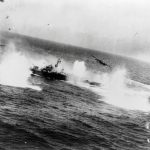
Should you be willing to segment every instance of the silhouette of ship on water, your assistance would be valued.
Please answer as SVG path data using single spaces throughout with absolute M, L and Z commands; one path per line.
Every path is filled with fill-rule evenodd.
M 60 72 L 56 71 L 56 69 L 61 61 L 59 58 L 57 62 L 55 65 L 56 66 L 50 65 L 46 66 L 42 68 L 37 67 L 39 66 L 34 66 L 30 69 L 32 73 L 31 75 L 34 76 L 39 76 L 49 80 L 67 80 L 67 76 L 63 71 L 63 70 Z

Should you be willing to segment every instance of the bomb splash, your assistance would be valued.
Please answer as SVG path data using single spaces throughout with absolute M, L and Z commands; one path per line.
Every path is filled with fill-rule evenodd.
M 141 85 L 131 80 L 128 76 L 127 70 L 124 68 L 116 68 L 113 72 L 108 74 L 108 73 L 103 75 L 103 77 L 101 81 L 102 83 L 102 87 L 97 90 L 97 93 L 99 93 L 103 95 L 106 102 L 115 106 L 121 107 L 127 109 L 133 110 L 150 111 L 150 105 L 148 101 L 149 95 L 150 95 L 148 91 L 150 89 L 145 90 L 146 88 L 146 86 L 145 85 Z M 130 86 L 134 83 L 134 87 Z M 141 86 L 139 89 L 139 85 Z
M 75 61 L 73 65 L 73 70 L 74 76 L 76 76 L 75 85 L 90 89 L 91 90 L 99 95 L 103 96 L 103 99 L 100 99 L 112 105 L 126 109 L 131 110 L 138 110 L 146 112 L 150 112 L 149 96 L 150 98 L 150 89 L 147 85 L 131 80 L 125 67 L 120 67 L 114 68 L 112 72 L 106 73 L 99 72 L 95 73 L 88 71 L 87 70 L 84 62 L 76 61 Z M 88 83 L 87 85 L 84 81 L 87 80 L 98 83 L 102 86 L 90 86 Z
M 37 86 L 35 86 L 31 85 L 28 81 L 29 76 L 30 78 L 30 69 L 31 65 L 27 58 L 21 52 L 17 52 L 15 48 L 14 44 L 9 44 L 9 45 L 6 50 L 6 51 L 3 55 L 1 59 L 0 68 L 0 84 L 12 86 L 19 87 L 27 88 L 31 88 L 36 90 L 40 90 L 41 89 Z

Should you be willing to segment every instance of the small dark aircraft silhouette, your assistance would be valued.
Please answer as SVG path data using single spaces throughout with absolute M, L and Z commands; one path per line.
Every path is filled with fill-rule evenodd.
M 110 66 L 101 60 L 92 55 L 93 58 L 100 64 L 104 66 L 110 67 L 111 68 Z

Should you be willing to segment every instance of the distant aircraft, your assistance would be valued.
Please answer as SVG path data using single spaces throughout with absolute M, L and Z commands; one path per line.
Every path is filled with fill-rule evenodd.
M 93 58 L 100 64 L 104 66 L 110 67 L 110 66 L 101 60 L 92 55 Z

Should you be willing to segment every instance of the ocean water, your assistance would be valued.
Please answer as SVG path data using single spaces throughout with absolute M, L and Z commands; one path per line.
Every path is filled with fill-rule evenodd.
M 1 48 L 0 69 L 0 149 L 5 150 L 150 150 L 150 82 L 149 78 L 150 70 L 150 65 L 142 62 L 122 57 L 87 49 L 65 45 L 13 34 L 2 35 L 1 40 L 6 43 L 6 46 Z M 62 62 L 57 71 L 63 70 L 68 76 L 68 81 L 48 81 L 38 77 L 30 77 L 30 68 L 34 65 L 43 66 L 49 64 L 55 64 L 58 58 L 62 58 Z M 112 67 L 105 67 L 97 63 L 90 55 L 94 55 L 101 59 Z

